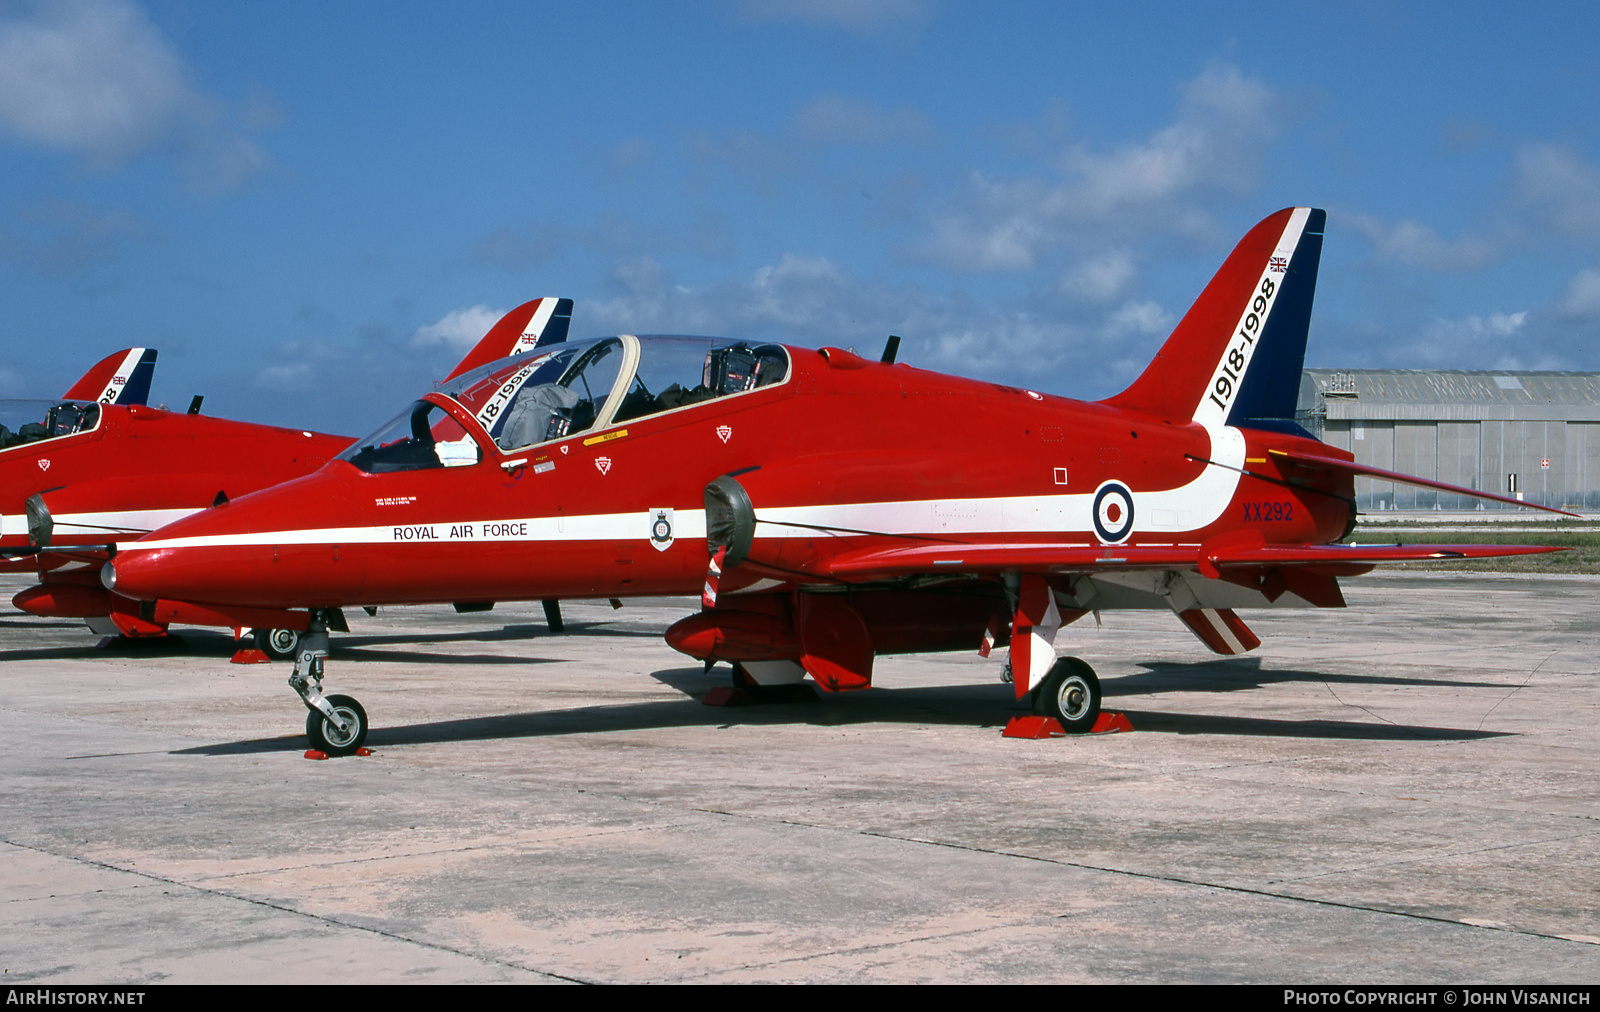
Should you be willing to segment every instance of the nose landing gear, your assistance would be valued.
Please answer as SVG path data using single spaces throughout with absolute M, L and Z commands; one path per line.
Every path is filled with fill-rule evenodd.
M 306 725 L 307 735 L 311 748 L 333 756 L 349 754 L 360 748 L 366 737 L 368 729 L 367 717 L 361 704 L 353 698 L 345 695 L 333 694 L 324 698 L 333 711 L 334 716 L 343 720 L 344 724 L 342 728 L 336 725 L 333 719 L 316 710 L 308 711 Z
M 364 743 L 369 729 L 367 716 L 361 704 L 352 697 L 338 694 L 326 696 L 321 691 L 325 660 L 328 654 L 327 615 L 324 609 L 312 609 L 309 628 L 300 640 L 294 668 L 288 680 L 289 685 L 300 697 L 308 709 L 306 729 L 311 748 L 329 755 L 346 755 L 354 753 Z

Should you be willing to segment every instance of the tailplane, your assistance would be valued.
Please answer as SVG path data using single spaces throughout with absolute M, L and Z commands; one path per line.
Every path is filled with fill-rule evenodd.
M 1325 211 L 1311 208 L 1286 208 L 1261 221 L 1239 243 L 1144 372 L 1129 388 L 1105 402 L 1114 407 L 1150 414 L 1167 420 L 1254 428 L 1299 431 L 1293 420 L 1304 357 L 1323 237 Z

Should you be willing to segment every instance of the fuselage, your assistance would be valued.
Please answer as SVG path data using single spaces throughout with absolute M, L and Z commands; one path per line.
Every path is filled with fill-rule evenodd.
M 1304 437 L 1167 420 L 1022 389 L 865 360 L 847 351 L 735 345 L 764 360 L 766 375 L 746 387 L 712 393 L 684 382 L 662 389 L 661 361 L 679 360 L 712 377 L 712 355 L 730 342 L 619 338 L 606 389 L 581 391 L 570 377 L 594 343 L 570 346 L 561 379 L 550 383 L 548 418 L 518 437 L 506 417 L 528 390 L 549 352 L 503 360 L 425 397 L 384 436 L 382 431 L 310 475 L 203 510 L 123 547 L 114 562 L 116 594 L 139 600 L 168 599 L 222 606 L 281 608 L 698 593 L 707 572 L 705 485 L 731 473 L 748 492 L 758 520 L 749 566 L 731 569 L 722 585 L 728 593 L 813 583 L 817 566 L 847 550 L 905 543 L 1082 545 L 1091 548 L 1166 547 L 1189 559 L 1209 539 L 1241 533 L 1270 545 L 1334 542 L 1348 529 L 1350 488 L 1313 491 L 1282 481 L 1267 449 L 1298 444 L 1328 449 Z
M 26 499 L 42 493 L 55 522 L 51 542 L 56 545 L 91 544 L 130 540 L 214 503 L 219 495 L 233 498 L 315 470 L 349 444 L 350 438 L 171 412 L 142 405 L 88 405 L 95 417 L 79 430 L 0 448 L 0 547 L 28 545 Z

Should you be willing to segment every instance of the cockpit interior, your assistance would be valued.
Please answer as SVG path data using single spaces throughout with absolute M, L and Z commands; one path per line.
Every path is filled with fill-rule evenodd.
M 0 401 L 0 450 L 93 430 L 99 424 L 101 408 L 97 402 L 22 400 Z
M 689 337 L 622 335 L 540 349 L 491 363 L 446 383 L 437 391 L 473 418 L 501 452 L 513 452 L 587 432 L 782 383 L 789 373 L 789 357 L 783 346 Z M 471 465 L 483 460 L 483 450 L 472 433 L 445 408 L 430 400 L 419 400 L 370 437 L 358 441 L 339 457 L 369 473 Z

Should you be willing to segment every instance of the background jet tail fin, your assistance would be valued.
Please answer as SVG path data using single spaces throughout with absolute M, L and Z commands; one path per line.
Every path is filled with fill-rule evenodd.
M 147 403 L 157 355 L 156 349 L 130 348 L 115 353 L 98 362 L 63 395 L 64 400 L 93 400 L 103 403 L 125 405 Z
M 545 297 L 530 301 L 510 311 L 496 323 L 445 379 L 447 381 L 486 363 L 538 347 L 566 341 L 573 307 L 573 299 Z
M 1259 428 L 1293 429 L 1294 409 L 1302 370 L 1323 236 L 1325 211 L 1309 208 L 1286 208 L 1264 219 L 1241 240 L 1141 376 L 1127 389 L 1104 403 L 1177 421 Z

